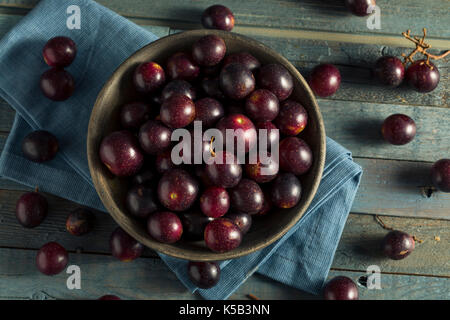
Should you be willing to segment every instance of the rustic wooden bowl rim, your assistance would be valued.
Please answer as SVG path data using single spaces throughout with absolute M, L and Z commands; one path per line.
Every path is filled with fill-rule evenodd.
M 258 41 L 238 34 L 223 31 L 202 29 L 183 32 L 161 38 L 145 46 L 133 54 L 116 69 L 99 94 L 94 105 L 89 122 L 87 140 L 87 153 L 90 172 L 96 190 L 102 202 L 115 221 L 128 233 L 138 241 L 158 252 L 174 257 L 194 261 L 216 261 L 241 257 L 266 247 L 282 237 L 291 228 L 295 225 L 307 210 L 320 184 L 325 161 L 326 147 L 326 136 L 322 117 L 315 97 L 307 83 L 297 69 L 286 59 L 278 53 Z M 146 236 L 136 231 L 128 216 L 116 205 L 112 194 L 106 191 L 107 180 L 101 175 L 99 169 L 102 164 L 98 155 L 98 144 L 96 134 L 96 119 L 100 116 L 99 107 L 103 100 L 108 87 L 131 66 L 135 56 L 152 49 L 162 43 L 173 41 L 189 37 L 198 37 L 209 34 L 215 34 L 222 37 L 227 41 L 234 39 L 244 40 L 248 45 L 256 50 L 261 50 L 278 59 L 274 62 L 282 64 L 288 69 L 292 76 L 298 80 L 302 86 L 311 105 L 307 112 L 317 120 L 317 129 L 315 133 L 319 136 L 320 141 L 318 158 L 315 154 L 315 170 L 310 192 L 303 195 L 301 207 L 292 219 L 272 236 L 261 235 L 260 241 L 248 248 L 239 247 L 229 252 L 221 253 L 198 251 L 191 249 L 181 248 L 174 245 L 160 243 L 154 240 L 148 235 Z

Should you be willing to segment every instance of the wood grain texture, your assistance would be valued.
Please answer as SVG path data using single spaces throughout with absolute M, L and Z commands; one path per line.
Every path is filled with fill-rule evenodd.
M 450 32 L 445 23 L 448 19 L 448 11 L 449 5 L 446 0 L 428 0 L 425 7 L 422 0 L 399 0 L 394 2 L 387 0 L 378 0 L 377 4 L 381 9 L 381 30 L 368 30 L 366 19 L 354 16 L 346 9 L 342 1 L 328 0 L 319 1 L 313 0 L 279 0 L 251 1 L 229 0 L 225 3 L 234 13 L 238 26 L 246 26 L 272 28 L 300 29 L 338 32 L 351 34 L 355 33 L 364 34 L 393 34 L 398 35 L 409 28 L 415 27 L 411 21 L 421 21 L 420 26 L 427 26 L 432 34 L 437 38 L 445 38 L 450 36 Z M 217 2 L 212 0 L 185 1 L 181 0 L 150 1 L 140 0 L 99 0 L 98 2 L 126 17 L 144 19 L 149 23 L 153 20 L 157 20 L 160 25 L 162 20 L 176 26 L 200 27 L 200 17 L 203 9 Z M 1 0 L 0 5 L 7 8 L 31 9 L 39 0 Z
M 410 233 L 425 242 L 418 243 L 416 249 L 407 259 L 400 261 L 395 261 L 383 258 L 379 253 L 378 246 L 382 237 L 388 232 L 379 226 L 371 215 L 350 214 L 339 245 L 332 267 L 339 269 L 364 271 L 370 264 L 378 264 L 383 272 L 450 276 L 450 221 L 422 219 L 410 219 L 390 217 L 383 217 L 383 221 L 391 227 Z M 48 241 L 56 241 L 71 251 L 109 254 L 109 236 L 117 225 L 107 213 L 95 212 L 96 222 L 93 232 L 81 237 L 76 237 L 68 233 L 65 228 L 65 221 L 70 211 L 78 207 L 72 202 L 49 195 L 46 196 L 49 202 L 50 211 L 48 217 L 39 227 L 32 229 L 26 229 L 19 225 L 15 216 L 15 202 L 23 192 L 0 190 L 0 247 L 23 248 L 37 249 Z M 156 254 L 147 248 L 143 256 L 155 258 Z M 441 241 L 435 241 L 433 236 L 439 236 Z
M 34 266 L 36 250 L 22 250 L 0 249 L 0 299 L 95 299 L 106 294 L 113 294 L 125 299 L 199 299 L 198 295 L 192 294 L 178 281 L 176 277 L 164 264 L 161 260 L 150 258 L 141 258 L 128 263 L 121 262 L 111 257 L 97 255 L 79 254 L 69 254 L 69 265 L 74 264 L 79 266 L 81 270 L 81 290 L 67 290 L 66 283 L 68 275 L 64 271 L 57 276 L 50 277 L 40 274 Z M 449 299 L 450 279 L 416 276 L 381 274 L 381 290 L 372 290 L 359 286 L 360 299 Z M 258 275 L 252 275 L 229 299 L 246 299 L 246 295 L 250 293 L 262 299 L 317 299 L 321 298 L 280 284 L 269 279 Z M 365 272 L 330 271 L 329 278 L 339 275 L 345 275 L 357 281 Z

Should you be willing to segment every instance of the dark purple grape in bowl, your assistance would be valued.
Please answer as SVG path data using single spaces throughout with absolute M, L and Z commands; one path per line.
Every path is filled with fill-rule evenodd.
M 392 87 L 396 87 L 400 85 L 403 81 L 405 74 L 405 69 L 403 64 L 401 60 L 395 57 L 391 56 L 385 56 L 378 59 L 374 69 L 374 73 L 379 82 L 385 85 Z
M 283 171 L 290 172 L 296 175 L 301 175 L 305 173 L 309 170 L 312 165 L 313 159 L 312 151 L 308 145 L 305 141 L 299 138 L 295 137 L 287 137 L 280 142 L 279 149 L 279 153 L 280 169 Z
M 160 203 L 168 209 L 172 211 L 176 211 L 178 212 L 187 210 L 193 205 L 197 198 L 199 191 L 199 185 L 196 179 L 186 171 L 181 169 L 172 169 L 174 170 L 167 171 L 161 178 L 158 184 L 157 192 Z
M 160 174 L 163 174 L 175 168 L 176 166 L 173 162 L 171 156 L 172 150 L 168 150 L 157 154 L 155 161 L 155 167 L 156 171 Z
M 75 42 L 71 39 L 67 37 L 62 36 L 58 36 L 48 40 L 43 49 L 43 54 L 44 60 L 49 66 L 54 67 L 58 67 L 63 68 L 69 66 L 74 60 L 76 56 L 77 52 L 77 48 Z
M 172 130 L 167 127 L 162 123 L 158 121 L 153 120 L 149 120 L 140 128 L 139 135 L 139 139 L 140 145 L 144 151 L 148 154 L 154 155 L 158 153 L 162 152 L 166 150 L 170 147 L 171 143 L 171 138 Z
M 264 121 L 271 121 L 275 119 L 278 115 L 280 108 L 278 99 L 271 91 L 264 89 L 259 89 L 254 91 L 250 94 L 246 100 L 245 106 L 245 110 L 246 114 L 255 122 Z
M 231 205 L 234 210 L 245 213 L 250 214 L 256 214 L 262 209 L 264 200 L 264 195 L 262 190 L 260 186 L 254 181 L 249 179 L 242 178 L 238 185 L 233 188 L 229 190 L 231 201 Z
M 272 183 L 271 188 L 271 200 L 274 206 L 281 208 L 291 208 L 297 205 L 301 199 L 302 191 L 301 184 L 298 178 L 294 174 L 290 173 L 280 173 L 277 177 Z
M 71 234 L 77 236 L 81 236 L 86 234 L 92 231 L 94 224 L 95 217 L 93 213 L 89 210 L 85 208 L 78 208 L 71 212 L 68 216 L 66 222 L 66 230 Z
M 29 192 L 24 194 L 20 197 L 16 203 L 16 216 L 18 220 L 21 225 L 27 228 L 33 228 L 39 226 L 43 221 L 46 217 L 48 212 L 48 202 L 44 196 L 37 192 Z
M 226 56 L 223 61 L 223 66 L 225 66 L 232 63 L 240 63 L 246 66 L 250 71 L 255 72 L 261 65 L 261 64 L 258 59 L 257 60 L 254 56 L 247 52 L 241 52 L 239 53 L 234 53 Z
M 224 67 L 223 68 L 220 74 L 219 79 L 220 88 L 227 97 L 231 99 L 238 100 L 246 98 L 255 88 L 255 79 L 251 71 L 248 69 L 243 64 L 239 63 L 231 63 Z
M 252 223 L 252 216 L 246 213 L 239 212 L 235 212 L 233 213 L 229 213 L 224 216 L 224 218 L 231 220 L 234 224 L 238 226 L 241 231 L 242 235 L 244 235 L 248 232 L 251 227 Z
M 263 89 L 267 89 L 276 95 L 279 101 L 283 101 L 287 99 L 291 94 L 293 90 L 294 86 L 293 78 L 287 69 L 283 66 L 279 64 L 267 64 L 260 68 L 257 76 L 258 86 Z
M 54 135 L 47 131 L 42 130 L 38 130 L 30 133 L 23 139 L 22 144 L 22 151 L 26 158 L 32 161 L 40 163 L 51 160 L 55 157 L 59 149 L 59 146 L 57 138 Z
M 121 261 L 126 262 L 132 261 L 141 256 L 144 246 L 136 240 L 127 233 L 121 228 L 117 227 L 112 233 L 110 237 L 109 243 L 111 252 L 113 256 Z
M 249 152 L 249 150 L 256 146 L 257 142 L 257 134 L 256 129 L 253 123 L 249 118 L 242 114 L 230 114 L 221 119 L 217 124 L 216 127 L 221 133 L 223 138 L 223 142 L 226 147 L 227 141 L 227 129 L 234 130 L 234 152 L 238 151 L 238 146 L 243 145 L 245 153 Z
M 438 86 L 440 79 L 440 74 L 438 68 L 434 64 L 430 62 L 431 67 L 426 64 L 426 60 L 418 60 L 413 63 L 407 68 L 405 77 L 409 85 L 415 90 L 422 93 L 432 92 Z
M 101 160 L 110 171 L 115 175 L 121 177 L 127 177 L 136 174 L 141 168 L 144 161 L 144 157 L 138 145 L 137 140 L 133 134 L 127 131 L 116 131 L 106 136 L 101 143 L 99 153 Z
M 390 143 L 394 145 L 402 145 L 406 144 L 410 142 L 414 139 L 416 132 L 416 125 L 413 119 L 406 115 L 402 114 L 394 114 L 385 119 L 382 125 L 382 134 L 385 140 Z
M 133 75 L 133 80 L 136 90 L 143 93 L 152 93 L 156 91 L 161 88 L 164 84 L 166 79 L 165 73 L 162 67 L 158 63 L 154 62 L 146 62 L 140 64 L 137 66 Z
M 134 186 L 127 192 L 125 200 L 125 204 L 129 213 L 135 217 L 143 219 L 147 218 L 150 214 L 158 210 L 158 206 L 157 197 L 154 188 L 141 185 L 136 185 L 138 186 Z
M 272 209 L 273 208 L 273 204 L 271 199 L 271 195 L 269 192 L 270 189 L 265 188 L 267 189 L 263 190 L 264 196 L 264 201 L 262 209 L 256 214 L 256 215 L 260 216 L 268 214 Z
M 431 171 L 431 178 L 434 185 L 437 189 L 443 192 L 450 193 L 450 159 L 443 159 L 436 161 L 433 165 Z
M 292 100 L 287 100 L 282 103 L 278 117 L 274 121 L 276 125 L 279 129 L 282 134 L 290 136 L 295 136 L 302 132 L 306 126 L 308 122 L 308 115 L 306 109 L 299 103 Z
M 195 121 L 202 121 L 203 128 L 209 128 L 213 126 L 224 116 L 225 112 L 222 104 L 218 101 L 212 98 L 206 97 L 195 102 L 195 106 L 196 116 Z
M 242 168 L 240 164 L 238 164 L 236 157 L 232 154 L 228 152 L 224 151 L 219 152 L 215 153 L 215 157 L 220 157 L 222 161 L 213 161 L 212 163 L 206 164 L 205 169 L 206 175 L 213 185 L 220 186 L 224 188 L 231 188 L 237 185 L 241 179 L 242 175 Z
M 204 234 L 205 243 L 208 248 L 215 252 L 222 253 L 233 250 L 239 246 L 242 240 L 242 233 L 238 226 L 234 224 L 231 220 L 224 218 L 218 218 L 208 224 L 205 229 Z
M 181 237 L 183 233 L 183 226 L 181 221 L 177 215 L 171 212 L 165 211 L 157 212 L 150 215 L 147 222 L 147 229 L 149 234 L 156 240 L 163 243 L 168 243 L 168 244 L 177 242 Z
M 274 144 L 279 144 L 280 138 L 280 134 L 279 130 L 272 122 L 268 121 L 262 121 L 264 122 L 260 122 L 256 123 L 257 132 L 258 136 L 258 141 L 261 141 L 262 138 L 261 138 L 263 134 L 266 135 L 266 139 L 268 147 L 267 150 L 271 150 L 271 146 Z
M 214 218 L 218 218 L 226 214 L 230 207 L 230 197 L 228 193 L 225 188 L 212 186 L 206 189 L 202 194 L 200 198 L 200 208 L 203 213 L 207 216 Z
M 65 248 L 59 244 L 55 242 L 49 242 L 42 246 L 39 250 L 36 257 L 36 264 L 39 271 L 44 274 L 49 276 L 58 274 L 62 272 L 66 268 L 68 261 L 68 254 Z
M 146 122 L 149 118 L 151 109 L 149 105 L 141 102 L 135 102 L 129 103 L 124 105 L 121 109 L 120 114 L 120 121 L 123 128 L 128 129 L 139 129 L 142 124 Z
M 204 77 L 206 78 L 202 79 L 201 84 L 200 84 L 203 91 L 206 95 L 213 98 L 222 100 L 226 98 L 223 92 L 221 91 L 218 77 Z
M 215 219 L 204 214 L 198 209 L 193 209 L 188 211 L 180 213 L 180 220 L 182 221 L 183 229 L 183 236 L 186 240 L 193 241 L 198 241 L 204 239 L 204 232 L 206 225 Z
M 195 119 L 196 111 L 194 102 L 189 98 L 185 96 L 181 95 L 175 95 L 165 100 L 161 106 L 160 113 L 161 121 L 166 125 L 171 128 L 180 128 L 185 127 L 191 123 Z
M 368 9 L 370 8 L 374 8 L 376 4 L 376 0 L 345 0 L 345 4 L 348 9 L 355 15 L 363 17 L 369 15 L 373 11 Z
M 201 66 L 214 66 L 220 63 L 224 57 L 226 53 L 226 45 L 224 40 L 218 36 L 214 35 L 208 35 L 201 38 L 194 43 L 192 47 L 192 56 L 195 62 Z
M 353 280 L 347 277 L 343 276 L 337 276 L 330 280 L 326 285 L 323 292 L 325 300 L 358 300 L 359 298 L 358 289 L 356 285 Z
M 388 233 L 383 240 L 382 244 L 382 248 L 384 255 L 394 260 L 400 260 L 405 258 L 414 250 L 415 246 L 415 242 L 412 236 L 402 231 L 395 230 Z
M 279 171 L 279 166 L 277 162 L 271 157 L 271 153 L 267 151 L 267 157 L 264 162 L 258 154 L 257 161 L 255 164 L 250 163 L 246 163 L 244 167 L 245 171 L 247 177 L 253 180 L 258 183 L 266 183 L 271 181 L 276 178 Z
M 322 97 L 327 97 L 332 95 L 337 92 L 340 86 L 341 80 L 341 76 L 339 71 L 334 65 L 330 64 L 322 64 L 315 67 L 312 71 L 308 79 L 308 83 L 312 90 L 317 96 Z
M 52 68 L 43 73 L 40 79 L 40 87 L 44 95 L 49 99 L 55 101 L 62 101 L 66 100 L 71 97 L 74 91 L 75 87 L 75 83 L 73 78 L 71 74 L 67 71 L 63 69 L 56 68 Z
M 230 9 L 222 5 L 212 5 L 205 10 L 202 15 L 201 20 L 203 27 L 210 29 L 217 29 L 226 31 L 230 31 L 234 28 L 235 20 L 234 15 Z
M 215 286 L 219 282 L 221 273 L 220 266 L 215 262 L 197 262 L 189 261 L 187 265 L 187 271 L 190 279 L 193 284 L 202 289 L 209 289 Z
M 177 79 L 171 81 L 166 85 L 162 91 L 161 95 L 162 103 L 167 100 L 174 96 L 184 96 L 192 100 L 196 100 L 196 92 L 193 86 L 188 82 L 184 80 Z
M 168 75 L 171 79 L 179 79 L 184 80 L 191 81 L 198 77 L 200 70 L 199 66 L 195 64 L 190 56 L 182 52 L 178 52 L 173 55 L 168 59 L 167 64 L 166 70 Z
M 151 186 L 155 181 L 157 177 L 155 173 L 151 170 L 143 168 L 145 169 L 143 170 L 142 170 L 134 176 L 133 177 L 131 181 L 133 185 L 140 185 Z

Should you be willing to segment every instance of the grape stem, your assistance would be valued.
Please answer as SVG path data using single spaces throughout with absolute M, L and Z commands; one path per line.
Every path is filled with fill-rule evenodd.
M 395 230 L 391 227 L 387 226 L 379 216 L 380 215 L 375 215 L 375 219 L 378 224 L 382 226 L 381 227 L 387 230 L 391 230 L 389 231 Z
M 404 60 L 403 64 L 405 67 L 408 62 L 412 63 L 414 62 L 413 57 L 419 52 L 426 56 L 427 58 L 426 62 L 422 62 L 421 64 L 425 63 L 432 71 L 434 66 L 430 63 L 430 59 L 439 60 L 444 58 L 450 54 L 450 50 L 448 50 L 444 53 L 440 55 L 435 55 L 426 51 L 432 47 L 432 46 L 424 41 L 427 35 L 427 29 L 423 27 L 423 35 L 420 39 L 418 36 L 410 37 L 411 30 L 406 30 L 408 31 L 401 34 L 407 39 L 413 42 L 417 47 L 408 55 L 402 53 Z

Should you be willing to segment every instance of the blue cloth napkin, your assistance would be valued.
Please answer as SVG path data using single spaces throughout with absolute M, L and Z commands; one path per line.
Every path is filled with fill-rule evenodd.
M 43 0 L 9 32 L 0 40 L 0 95 L 17 111 L 14 124 L 0 157 L 0 175 L 4 177 L 31 187 L 39 186 L 41 191 L 50 193 L 99 210 L 105 210 L 94 189 L 89 172 L 86 155 L 86 138 L 88 123 L 92 107 L 99 92 L 112 73 L 127 57 L 140 48 L 158 38 L 154 35 L 126 19 L 90 0 Z M 198 290 L 203 297 L 209 299 L 226 299 L 251 275 L 256 271 L 283 283 L 313 293 L 319 292 L 327 275 L 343 228 L 357 190 L 362 172 L 361 168 L 351 160 L 351 153 L 332 140 L 328 139 L 325 171 L 318 192 L 304 217 L 279 241 L 253 254 L 237 259 L 221 262 L 222 276 L 219 285 L 209 290 Z M 65 102 L 53 102 L 44 97 L 40 90 L 38 83 L 40 76 L 48 67 L 43 61 L 41 51 L 47 40 L 58 35 L 70 36 L 78 45 L 78 54 L 73 64 L 66 69 L 75 77 L 76 87 L 74 95 Z M 24 135 L 38 129 L 46 129 L 58 137 L 61 151 L 51 162 L 40 164 L 31 162 L 23 157 L 20 146 Z M 198 289 L 189 282 L 186 272 L 186 261 L 162 255 L 160 256 L 192 293 Z M 68 30 L 66 26 L 67 9 L 72 4 L 81 8 L 81 29 Z

